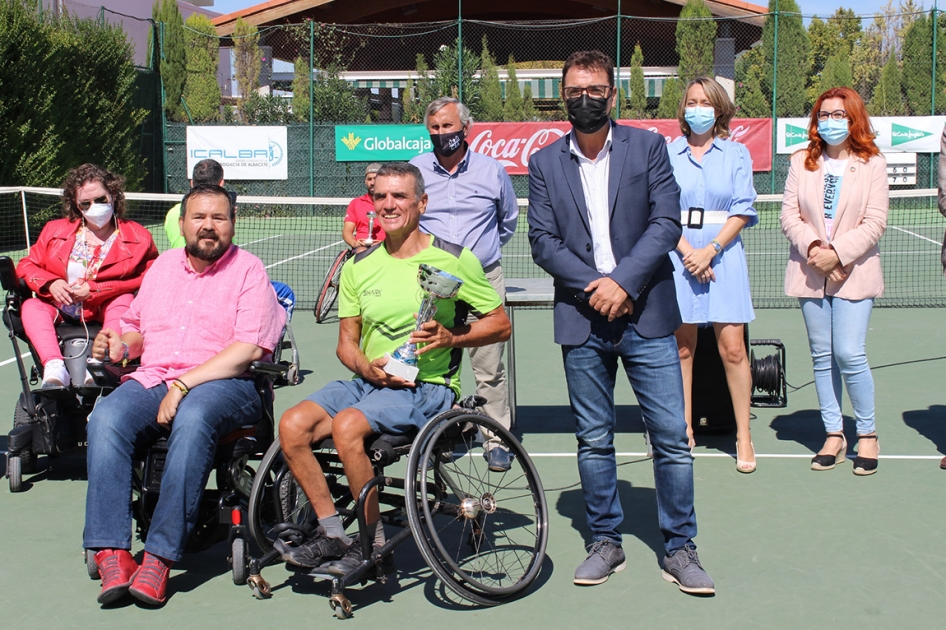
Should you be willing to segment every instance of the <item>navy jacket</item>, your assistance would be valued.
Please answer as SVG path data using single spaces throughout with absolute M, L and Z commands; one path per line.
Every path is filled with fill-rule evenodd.
M 617 265 L 610 275 L 628 294 L 634 302 L 634 313 L 623 318 L 643 337 L 654 338 L 672 334 L 681 323 L 672 277 L 673 268 L 668 253 L 675 248 L 681 236 L 679 188 L 675 181 L 663 136 L 651 132 L 613 124 L 609 182 L 610 234 L 612 249 Z M 588 296 L 582 291 L 590 282 L 602 276 L 595 267 L 592 241 L 577 158 L 569 150 L 570 133 L 532 156 L 529 163 L 529 237 L 534 261 L 554 278 L 554 334 L 556 344 L 582 345 L 589 337 L 591 317 L 596 313 L 588 304 Z

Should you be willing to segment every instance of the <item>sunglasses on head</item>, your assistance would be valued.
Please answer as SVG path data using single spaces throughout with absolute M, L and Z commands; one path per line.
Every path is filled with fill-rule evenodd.
M 88 210 L 92 204 L 105 204 L 109 203 L 108 197 L 105 195 L 98 197 L 91 200 L 78 201 L 77 206 L 82 210 Z

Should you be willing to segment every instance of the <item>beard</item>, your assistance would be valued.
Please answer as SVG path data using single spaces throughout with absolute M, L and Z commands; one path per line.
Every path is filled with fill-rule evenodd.
M 190 255 L 198 259 L 209 262 L 214 262 L 223 256 L 223 255 L 229 248 L 230 243 L 223 243 L 217 234 L 212 232 L 199 232 L 196 242 L 186 244 L 185 251 Z M 213 239 L 217 243 L 209 249 L 203 249 L 200 245 L 200 240 L 206 238 Z

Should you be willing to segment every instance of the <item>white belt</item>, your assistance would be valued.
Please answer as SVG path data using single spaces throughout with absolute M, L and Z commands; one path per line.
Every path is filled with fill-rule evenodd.
M 711 210 L 703 211 L 703 225 L 712 224 L 724 224 L 730 216 L 729 211 Z M 688 224 L 690 212 L 689 210 L 681 210 L 681 223 L 685 226 Z

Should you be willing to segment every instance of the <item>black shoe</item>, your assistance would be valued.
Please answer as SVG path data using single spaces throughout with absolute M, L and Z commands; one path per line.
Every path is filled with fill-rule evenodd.
M 276 539 L 273 546 L 279 551 L 283 560 L 288 564 L 304 568 L 315 568 L 329 561 L 341 558 L 352 548 L 357 546 L 351 543 L 346 544 L 339 539 L 326 536 L 324 528 L 320 526 L 310 538 L 297 546 L 281 539 Z
M 847 442 L 843 432 L 831 432 L 826 434 L 828 438 L 835 437 L 841 438 L 842 442 L 838 451 L 834 454 L 819 454 L 811 459 L 811 470 L 824 471 L 833 469 L 836 465 L 844 462 L 847 448 Z
M 515 456 L 503 447 L 497 446 L 488 451 L 484 451 L 483 455 L 488 463 L 488 469 L 493 472 L 505 472 L 510 470 Z
M 364 560 L 362 546 L 358 537 L 355 537 L 346 554 L 341 559 L 326 563 L 319 567 L 319 573 L 323 573 L 335 576 L 341 577 L 349 574 L 360 566 Z M 393 553 L 387 555 L 382 557 L 379 562 L 383 574 L 387 575 L 396 572 L 396 566 L 394 562 Z M 378 546 L 374 546 L 372 551 L 377 550 Z
M 878 460 L 877 458 L 862 457 L 859 455 L 860 449 L 858 449 L 858 455 L 854 458 L 853 465 L 853 474 L 860 476 L 864 476 L 871 475 L 877 472 Z M 859 435 L 857 440 L 873 440 L 877 441 L 877 434 Z M 878 443 L 878 455 L 879 453 L 879 441 Z

